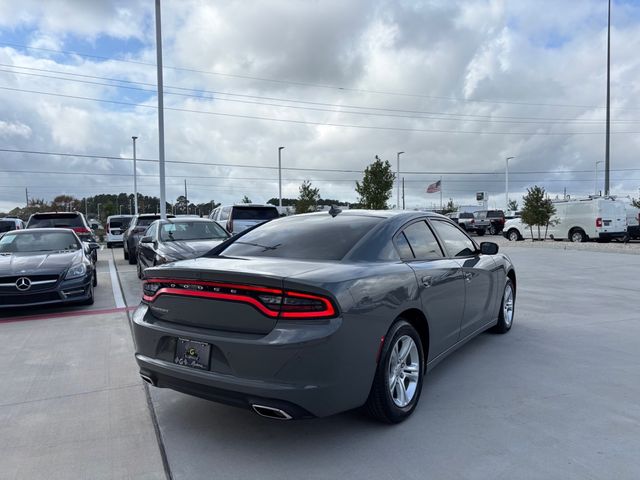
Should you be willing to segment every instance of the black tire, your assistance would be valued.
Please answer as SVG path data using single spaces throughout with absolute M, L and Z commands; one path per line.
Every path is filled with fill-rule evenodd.
M 425 368 L 424 351 L 419 334 L 412 325 L 400 317 L 391 327 L 385 338 L 370 393 L 364 408 L 368 415 L 383 422 L 392 424 L 401 422 L 410 416 L 418 404 L 422 388 Z M 402 407 L 395 404 L 389 386 L 389 377 L 388 372 L 391 367 L 391 358 L 394 346 L 398 340 L 406 336 L 410 337 L 417 347 L 418 357 L 418 378 L 413 397 L 407 405 Z
M 520 234 L 517 229 L 513 228 L 514 229 L 510 229 L 507 233 L 507 237 L 509 241 L 517 241 L 522 240 L 522 236 Z
M 123 246 L 123 251 L 124 259 L 127 260 L 129 259 L 129 256 L 127 248 Z
M 97 276 L 97 272 L 94 268 L 94 270 L 92 278 L 92 286 L 95 287 L 96 287 L 98 283 Z
M 142 266 L 140 261 L 138 259 L 136 269 L 138 278 L 141 280 L 144 278 L 144 274 L 142 270 Z
M 90 294 L 89 298 L 82 302 L 80 303 L 83 305 L 93 305 L 95 300 L 94 299 L 94 292 L 93 283 L 90 287 Z
M 579 228 L 575 228 L 577 229 L 572 229 L 569 233 L 569 240 L 574 243 L 579 243 L 586 242 L 588 238 L 583 230 Z
M 133 265 L 137 263 L 137 260 L 135 250 L 134 252 L 130 252 L 128 256 L 128 263 L 131 265 Z
M 498 232 L 497 231 L 495 227 L 495 226 L 491 225 L 488 229 L 488 234 L 490 235 L 494 235 Z
M 109 249 L 113 248 L 113 244 L 111 242 L 107 242 L 106 247 L 107 245 L 108 250 Z
M 515 309 L 516 291 L 511 279 L 508 278 L 506 282 L 504 287 L 502 300 L 500 305 L 500 309 L 499 313 L 498 322 L 491 330 L 496 333 L 503 334 L 507 333 L 512 327 L 515 314 Z M 506 297 L 507 288 L 511 288 L 512 294 L 512 306 L 511 321 L 507 321 L 505 314 L 505 310 L 504 306 Z
M 480 229 L 476 231 L 477 236 L 483 236 L 485 235 L 485 231 L 484 229 Z

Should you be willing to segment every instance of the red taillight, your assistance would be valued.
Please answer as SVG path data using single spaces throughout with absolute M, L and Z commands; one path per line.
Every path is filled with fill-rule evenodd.
M 159 296 L 164 294 L 196 297 L 239 302 L 249 304 L 267 316 L 273 318 L 301 319 L 306 318 L 329 318 L 336 315 L 336 310 L 331 301 L 324 296 L 259 286 L 212 282 L 183 279 L 149 279 L 144 282 L 143 289 L 143 299 L 148 302 L 152 302 Z
M 92 233 L 87 228 L 83 227 L 72 227 L 72 230 L 77 233 L 85 234 Z
M 598 217 L 597 219 L 596 217 L 596 223 L 595 221 L 596 228 L 601 228 L 603 225 L 602 218 Z

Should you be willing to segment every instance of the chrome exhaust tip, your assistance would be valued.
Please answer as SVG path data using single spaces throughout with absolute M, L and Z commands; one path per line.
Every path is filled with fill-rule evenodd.
M 280 420 L 291 420 L 293 417 L 283 410 L 272 407 L 254 404 L 253 403 L 252 408 L 254 412 L 263 417 Z
M 140 376 L 142 379 L 144 381 L 149 384 L 153 386 L 155 386 L 155 382 L 154 381 L 151 377 L 144 374 L 140 374 Z

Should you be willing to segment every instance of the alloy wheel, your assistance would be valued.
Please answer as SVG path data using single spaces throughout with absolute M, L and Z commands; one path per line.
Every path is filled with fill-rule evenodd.
M 510 282 L 505 287 L 503 298 L 503 316 L 505 324 L 507 328 L 511 326 L 513 320 L 514 310 L 514 301 L 513 288 Z
M 407 406 L 415 397 L 419 378 L 420 360 L 418 349 L 413 339 L 407 335 L 403 335 L 396 340 L 389 358 L 388 379 L 389 391 L 392 399 L 395 405 L 402 408 Z
M 510 241 L 517 241 L 519 236 L 517 232 L 517 231 L 514 230 L 509 233 L 509 237 L 508 237 Z

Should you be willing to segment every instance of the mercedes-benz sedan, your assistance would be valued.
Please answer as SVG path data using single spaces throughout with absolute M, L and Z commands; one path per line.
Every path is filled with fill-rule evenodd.
M 97 277 L 94 263 L 90 257 L 99 245 L 95 243 L 88 244 L 81 241 L 73 230 L 58 228 L 34 228 L 8 232 L 0 238 L 0 307 L 21 307 L 27 305 L 39 305 L 65 303 L 79 303 L 92 304 L 94 300 L 94 288 L 97 284 Z
M 490 241 L 477 245 L 460 227 L 441 215 L 420 212 L 346 211 L 332 211 L 275 219 L 227 240 L 203 257 L 147 269 L 142 302 L 133 317 L 136 357 L 143 379 L 151 384 L 225 403 L 250 408 L 261 415 L 281 419 L 326 416 L 365 405 L 367 411 L 383 421 L 398 422 L 409 416 L 417 406 L 425 373 L 461 345 L 489 328 L 503 334 L 512 328 L 517 280 L 512 262 Z

